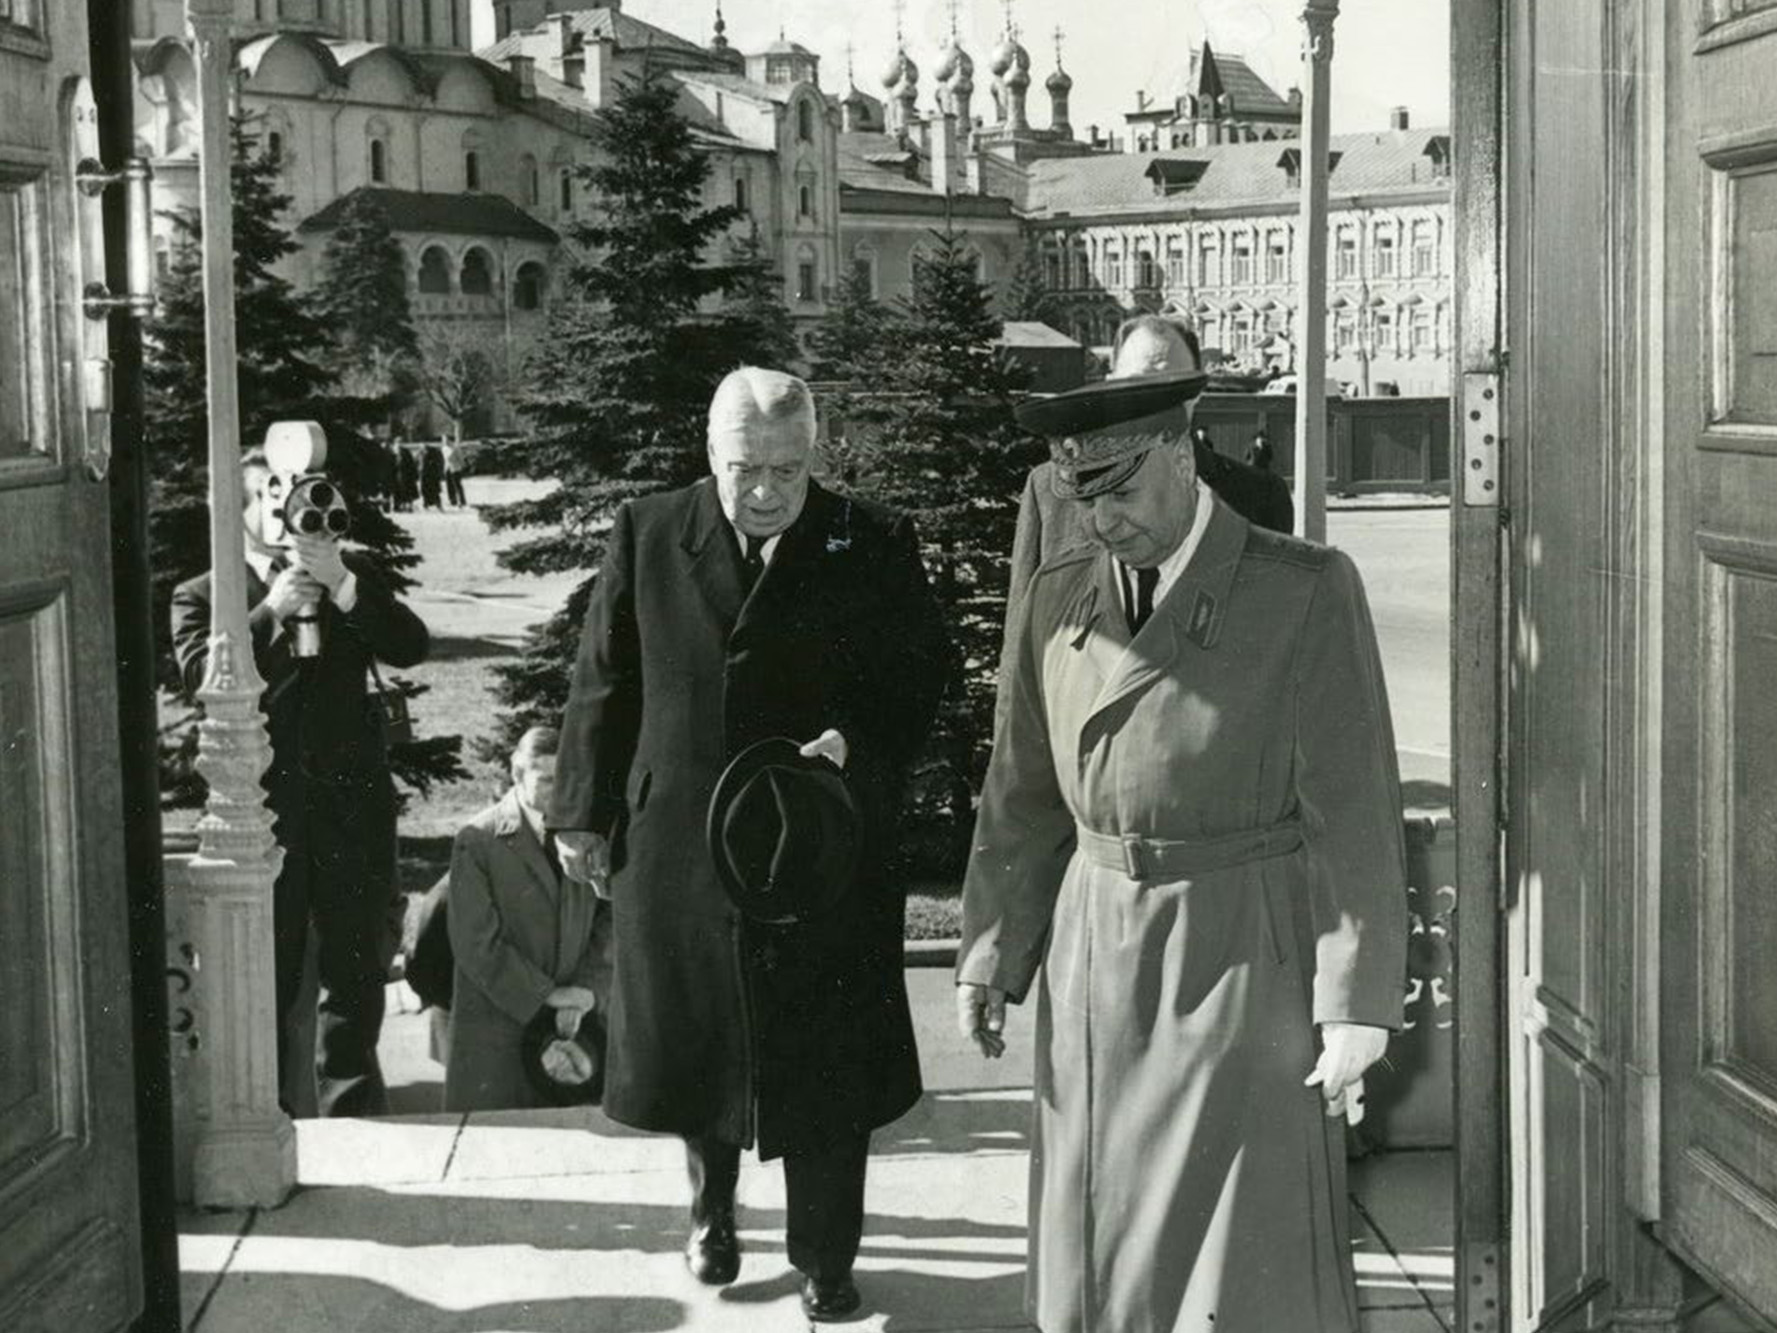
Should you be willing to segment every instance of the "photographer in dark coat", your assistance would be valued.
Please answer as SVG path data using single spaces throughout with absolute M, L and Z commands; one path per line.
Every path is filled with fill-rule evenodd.
M 712 478 L 620 508 L 586 617 L 563 728 L 551 825 L 568 872 L 608 886 L 616 934 L 604 1110 L 621 1123 L 685 1138 L 693 1191 L 688 1263 L 699 1280 L 724 1285 L 739 1272 L 733 1198 L 742 1147 L 785 1160 L 789 1259 L 805 1276 L 802 1303 L 812 1319 L 843 1317 L 860 1303 L 850 1275 L 861 1233 L 869 1133 L 906 1112 L 922 1087 L 902 971 L 903 889 L 886 874 L 900 785 L 932 722 L 953 656 L 924 576 L 911 523 L 872 504 L 834 495 L 809 479 L 815 420 L 806 385 L 789 375 L 746 367 L 718 386 L 708 416 Z M 704 837 L 712 791 L 727 762 L 756 740 L 788 736 L 845 768 L 865 817 L 864 875 L 840 913 L 782 932 L 746 924 L 725 895 Z
M 291 1082 L 290 1045 L 309 1024 L 296 1012 L 310 930 L 315 934 L 321 995 L 314 1071 L 322 1116 L 362 1116 L 387 1112 L 387 1096 L 377 1055 L 388 961 L 393 952 L 388 913 L 396 885 L 396 805 L 380 711 L 368 681 L 371 661 L 404 668 L 424 660 L 430 641 L 424 622 L 397 600 L 365 555 L 342 550 L 333 538 L 295 536 L 289 549 L 267 540 L 274 527 L 263 489 L 271 471 L 257 448 L 243 457 L 245 549 L 250 630 L 273 758 L 264 780 L 283 865 L 274 887 L 274 930 L 281 1100 L 288 1110 L 307 1108 L 308 1091 Z M 207 572 L 177 587 L 171 609 L 173 645 L 185 688 L 195 695 L 207 671 L 212 594 Z M 320 600 L 321 652 L 309 658 L 296 655 L 289 619 Z

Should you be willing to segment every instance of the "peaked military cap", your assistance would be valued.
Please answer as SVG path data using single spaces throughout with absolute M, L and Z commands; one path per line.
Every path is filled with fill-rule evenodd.
M 1054 492 L 1063 499 L 1084 499 L 1112 489 L 1134 474 L 1148 450 L 1160 443 L 1183 438 L 1186 425 L 1177 410 L 1202 392 L 1210 377 L 1202 371 L 1192 370 L 1115 377 L 1052 397 L 1028 400 L 1017 407 L 1016 418 L 1027 430 L 1050 437 Z

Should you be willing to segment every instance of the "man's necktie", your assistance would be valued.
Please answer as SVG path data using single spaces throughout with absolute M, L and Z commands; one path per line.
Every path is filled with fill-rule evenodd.
M 1159 576 L 1158 567 L 1125 570 L 1125 583 L 1126 611 L 1131 635 L 1137 634 L 1152 614 Z M 1128 578 L 1133 573 L 1133 589 Z
M 544 832 L 541 840 L 545 855 L 557 884 L 561 884 L 565 877 L 556 839 L 552 833 Z
M 745 586 L 750 590 L 756 584 L 764 569 L 765 563 L 763 550 L 765 539 L 743 534 L 741 538 L 742 544 L 742 561 Z

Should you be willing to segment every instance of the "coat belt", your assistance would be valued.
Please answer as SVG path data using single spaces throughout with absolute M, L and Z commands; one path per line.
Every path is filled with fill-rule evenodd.
M 1136 834 L 1109 834 L 1076 826 L 1078 850 L 1096 865 L 1123 873 L 1137 882 L 1162 882 L 1185 878 L 1288 855 L 1304 844 L 1300 818 L 1291 818 L 1272 825 L 1211 838 L 1179 840 L 1146 837 Z

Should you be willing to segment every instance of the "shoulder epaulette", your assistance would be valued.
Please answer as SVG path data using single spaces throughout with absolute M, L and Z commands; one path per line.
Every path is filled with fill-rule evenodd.
M 1329 561 L 1331 553 L 1328 547 L 1307 540 L 1254 525 L 1250 529 L 1245 551 L 1247 557 L 1277 561 L 1316 571 L 1324 569 Z
M 1032 577 L 1038 577 L 1088 561 L 1097 554 L 1099 548 L 1090 544 L 1083 544 L 1065 548 L 1061 551 L 1052 555 L 1039 566 Z

